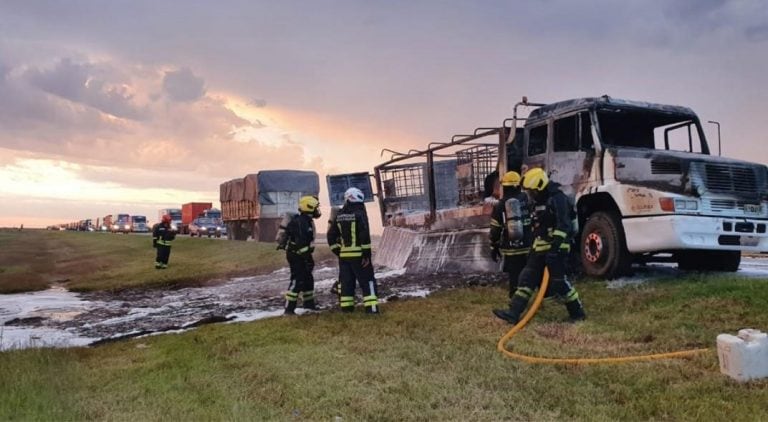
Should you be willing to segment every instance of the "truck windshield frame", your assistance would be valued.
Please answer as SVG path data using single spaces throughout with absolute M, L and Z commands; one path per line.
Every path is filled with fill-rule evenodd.
M 681 151 L 709 155 L 709 149 L 700 123 L 696 115 L 675 113 L 659 110 L 624 107 L 602 107 L 596 109 L 596 119 L 599 129 L 601 144 L 605 146 L 639 148 L 658 150 Z M 670 143 L 670 134 L 675 141 Z

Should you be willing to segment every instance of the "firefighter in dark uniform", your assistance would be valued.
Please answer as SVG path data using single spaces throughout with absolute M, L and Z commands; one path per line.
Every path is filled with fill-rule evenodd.
M 371 243 L 368 219 L 364 204 L 364 194 L 358 189 L 353 187 L 348 189 L 344 194 L 345 202 L 330 225 L 327 237 L 330 248 L 339 258 L 339 276 L 341 284 L 340 307 L 343 312 L 350 312 L 354 311 L 356 283 L 360 285 L 363 293 L 363 303 L 366 312 L 374 314 L 379 312 L 376 282 L 371 257 Z
M 167 214 L 162 216 L 161 222 L 154 225 L 153 228 L 153 245 L 156 249 L 155 269 L 165 269 L 168 267 L 168 263 L 171 251 L 171 244 L 176 235 L 176 231 L 171 228 L 171 216 Z
M 314 261 L 312 255 L 314 249 L 313 245 L 315 237 L 315 227 L 313 219 L 320 218 L 319 201 L 315 196 L 302 196 L 299 202 L 299 213 L 291 218 L 285 229 L 284 243 L 278 244 L 278 249 L 285 249 L 291 275 L 289 288 L 285 295 L 286 301 L 285 314 L 295 314 L 299 294 L 302 294 L 303 308 L 313 310 L 317 309 L 314 293 L 314 280 L 312 272 L 314 268 Z
M 509 275 L 509 298 L 511 299 L 517 288 L 519 275 L 525 266 L 532 240 L 530 210 L 528 196 L 520 188 L 521 179 L 520 174 L 514 171 L 509 171 L 501 179 L 503 198 L 494 206 L 491 217 L 490 226 L 491 258 L 496 262 L 503 257 L 503 271 Z
M 570 249 L 570 244 L 576 230 L 575 219 L 576 215 L 572 202 L 560 189 L 558 184 L 550 181 L 542 168 L 534 168 L 524 174 L 522 186 L 531 196 L 535 205 L 532 228 L 535 239 L 526 265 L 520 275 L 518 287 L 511 300 L 509 310 L 494 312 L 496 316 L 512 324 L 517 323 L 535 291 L 540 285 L 545 267 L 549 270 L 550 280 L 550 287 L 549 291 L 565 303 L 571 321 L 575 322 L 587 318 L 577 292 L 566 278 L 566 266 Z

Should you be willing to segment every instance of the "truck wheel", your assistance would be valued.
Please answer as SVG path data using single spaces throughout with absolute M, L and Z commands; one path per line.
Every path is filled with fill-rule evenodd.
M 704 271 L 727 272 L 734 272 L 738 270 L 741 259 L 741 251 L 723 251 L 701 250 L 688 250 L 681 251 L 676 254 L 679 269 L 687 271 Z
M 610 279 L 618 277 L 628 273 L 632 262 L 631 256 L 627 250 L 622 227 L 618 217 L 612 213 L 604 212 L 596 212 L 588 217 L 581 236 L 580 247 L 581 262 L 586 275 L 590 276 Z

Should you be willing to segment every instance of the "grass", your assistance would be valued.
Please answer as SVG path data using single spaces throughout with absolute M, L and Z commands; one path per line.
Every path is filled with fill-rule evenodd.
M 335 420 L 520 420 L 768 420 L 768 380 L 739 384 L 720 374 L 714 350 L 691 359 L 598 366 L 552 366 L 523 364 L 506 358 L 494 350 L 497 339 L 510 327 L 492 317 L 489 310 L 505 300 L 503 287 L 476 287 L 439 292 L 428 298 L 388 303 L 379 317 L 333 312 L 264 320 L 251 323 L 207 326 L 187 333 L 144 338 L 87 349 L 12 351 L 0 355 L 0 419 L 67 420 Z M 686 278 L 664 280 L 612 291 L 599 281 L 578 284 L 589 315 L 588 322 L 575 325 L 564 324 L 565 307 L 548 301 L 530 325 L 515 339 L 514 350 L 538 355 L 561 356 L 606 356 L 668 351 L 713 345 L 716 334 L 745 327 L 768 327 L 766 280 L 694 275 Z
M 261 273 L 271 271 L 285 265 L 284 252 L 275 250 L 274 244 L 267 243 L 223 241 L 215 239 L 180 237 L 175 240 L 172 249 L 169 269 L 160 271 L 154 269 L 155 250 L 151 246 L 151 236 L 80 232 L 66 232 L 37 230 L 11 231 L 0 231 L 0 250 L 4 250 L 0 257 L 0 294 L 44 289 L 53 283 L 59 283 L 74 291 L 115 290 L 140 287 L 145 288 L 189 286 L 196 286 L 234 275 Z M 315 253 L 316 260 L 330 259 L 332 255 L 327 247 L 319 246 Z

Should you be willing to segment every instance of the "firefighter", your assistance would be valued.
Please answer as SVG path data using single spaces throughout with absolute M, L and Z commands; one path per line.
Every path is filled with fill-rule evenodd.
M 153 246 L 157 250 L 156 254 L 155 267 L 157 269 L 165 269 L 168 267 L 168 263 L 171 251 L 171 244 L 176 235 L 176 231 L 171 228 L 171 216 L 167 214 L 162 216 L 161 222 L 154 225 L 153 228 Z
M 368 219 L 364 204 L 364 194 L 359 189 L 352 187 L 347 190 L 344 195 L 345 203 L 331 222 L 327 235 L 328 243 L 333 253 L 339 257 L 339 276 L 341 284 L 340 307 L 343 312 L 350 312 L 354 311 L 356 283 L 360 285 L 363 293 L 363 302 L 366 313 L 377 314 L 379 310 L 377 294 L 377 287 L 371 257 L 371 243 Z
M 496 262 L 503 258 L 503 271 L 507 273 L 509 278 L 509 300 L 513 296 L 517 288 L 519 275 L 525 266 L 532 239 L 529 203 L 528 195 L 522 192 L 520 185 L 521 179 L 520 174 L 514 171 L 509 171 L 502 177 L 501 182 L 503 197 L 494 207 L 491 216 L 490 228 L 491 258 Z
M 545 266 L 549 271 L 551 292 L 564 302 L 572 322 L 583 320 L 586 316 L 579 295 L 566 278 L 566 267 L 572 238 L 576 230 L 575 219 L 576 215 L 572 202 L 559 188 L 559 184 L 550 181 L 542 168 L 533 168 L 525 173 L 522 184 L 533 200 L 535 206 L 532 225 L 534 240 L 526 265 L 520 274 L 519 285 L 511 299 L 509 310 L 495 310 L 494 315 L 512 324 L 516 324 L 520 318 L 534 292 L 540 286 Z
M 278 249 L 285 249 L 291 273 L 289 288 L 285 295 L 286 300 L 285 313 L 290 315 L 295 314 L 298 298 L 301 292 L 303 308 L 313 310 L 317 309 L 314 293 L 314 280 L 312 272 L 314 268 L 314 261 L 312 255 L 314 250 L 315 228 L 314 219 L 320 218 L 319 201 L 315 196 L 302 196 L 299 201 L 298 213 L 292 217 L 286 227 L 284 241 L 278 245 Z

